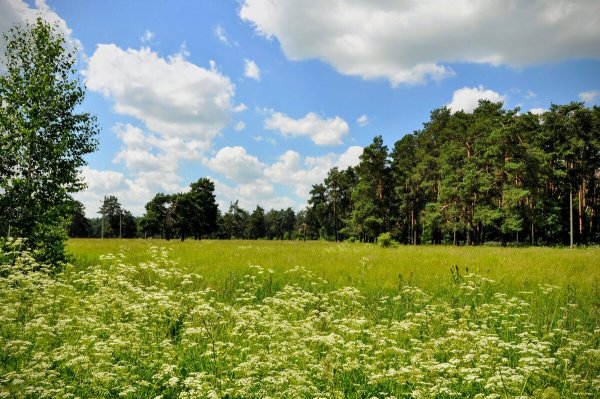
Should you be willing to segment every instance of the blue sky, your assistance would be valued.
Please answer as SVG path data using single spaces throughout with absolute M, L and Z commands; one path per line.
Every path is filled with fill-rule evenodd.
M 96 115 L 101 129 L 98 151 L 88 156 L 88 166 L 81 170 L 89 189 L 75 196 L 85 204 L 89 216 L 94 215 L 104 195 L 117 195 L 124 207 L 141 216 L 144 204 L 157 192 L 180 192 L 201 176 L 215 180 L 217 199 L 223 212 L 234 199 L 250 211 L 258 204 L 266 208 L 304 207 L 311 185 L 322 181 L 330 167 L 355 165 L 362 150 L 379 133 L 389 148 L 405 134 L 420 129 L 433 109 L 444 106 L 470 111 L 481 97 L 504 102 L 507 108 L 520 107 L 522 112 L 539 112 L 553 103 L 584 101 L 590 106 L 598 104 L 600 85 L 600 2 L 594 0 L 564 1 L 438 1 L 296 0 L 106 1 L 0 0 L 0 30 L 40 15 L 59 25 L 71 44 L 80 48 L 79 77 L 88 87 L 83 109 Z

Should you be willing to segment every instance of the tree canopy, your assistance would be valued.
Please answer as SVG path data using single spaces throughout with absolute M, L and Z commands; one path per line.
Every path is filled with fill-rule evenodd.
M 570 225 L 575 226 L 572 238 L 576 244 L 598 243 L 600 239 L 600 107 L 586 108 L 583 103 L 551 106 L 549 110 L 541 115 L 503 109 L 503 104 L 481 101 L 473 113 L 457 112 L 453 114 L 446 107 L 434 110 L 422 130 L 406 135 L 396 142 L 390 154 L 380 135 L 375 137 L 372 144 L 365 147 L 358 166 L 347 172 L 357 177 L 346 190 L 352 193 L 351 202 L 343 207 L 352 211 L 343 218 L 337 217 L 339 207 L 338 180 L 331 178 L 339 172 L 334 167 L 322 184 L 314 185 L 308 202 L 310 231 L 323 231 L 331 239 L 355 237 L 364 241 L 373 241 L 381 232 L 390 232 L 395 239 L 408 244 L 428 243 L 481 244 L 492 241 L 504 244 L 508 242 L 527 242 L 533 244 L 567 244 L 570 240 Z
M 78 171 L 86 163 L 83 156 L 95 150 L 97 129 L 95 118 L 88 113 L 78 112 L 77 108 L 83 103 L 85 93 L 75 74 L 76 50 L 68 50 L 64 38 L 58 28 L 38 18 L 33 24 L 17 25 L 4 35 L 6 43 L 4 72 L 0 74 L 0 185 L 0 234 L 25 237 L 40 260 L 59 261 L 64 259 L 65 218 L 71 194 L 85 188 Z

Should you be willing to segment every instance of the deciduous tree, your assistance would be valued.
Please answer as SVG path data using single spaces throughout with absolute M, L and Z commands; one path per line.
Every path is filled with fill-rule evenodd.
M 0 217 L 3 225 L 10 226 L 12 235 L 26 237 L 39 258 L 44 261 L 57 262 L 65 259 L 64 245 L 66 204 L 70 194 L 85 188 L 78 169 L 85 164 L 84 156 L 95 150 L 97 129 L 94 116 L 78 110 L 84 99 L 84 91 L 75 74 L 76 50 L 69 50 L 59 29 L 38 18 L 33 24 L 13 27 L 5 36 L 6 43 L 4 72 L 0 73 Z

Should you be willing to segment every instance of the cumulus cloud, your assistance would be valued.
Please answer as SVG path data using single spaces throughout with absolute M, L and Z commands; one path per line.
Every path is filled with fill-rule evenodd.
M 282 184 L 293 188 L 296 195 L 304 201 L 308 199 L 312 185 L 322 182 L 330 169 L 336 166 L 342 169 L 359 164 L 359 157 L 362 152 L 362 147 L 356 146 L 351 146 L 344 153 L 340 154 L 331 153 L 317 157 L 302 157 L 298 152 L 289 150 L 282 154 L 275 163 L 266 168 L 264 172 L 266 178 L 273 182 Z
M 109 192 L 123 189 L 127 187 L 127 181 L 123 173 L 114 171 L 100 171 L 86 166 L 81 169 L 81 176 L 87 184 L 90 191 L 96 191 Z
M 596 99 L 600 93 L 598 90 L 588 90 L 590 91 L 586 91 L 579 93 L 579 99 L 584 102 L 589 103 L 593 103 Z
M 362 114 L 364 115 L 359 116 L 356 121 L 358 125 L 362 127 L 367 125 L 369 122 L 368 117 L 366 114 Z
M 136 215 L 142 215 L 144 211 L 144 206 L 157 192 L 166 192 L 171 193 L 181 191 L 186 188 L 181 186 L 181 179 L 177 174 L 158 170 L 141 172 L 131 179 L 127 178 L 122 172 L 106 170 L 99 170 L 88 167 L 84 167 L 81 172 L 81 176 L 88 186 L 86 190 L 74 194 L 73 197 L 84 204 L 87 217 L 96 217 L 101 202 L 105 195 L 116 195 L 123 207 Z
M 329 146 L 342 144 L 344 136 L 348 133 L 349 129 L 348 123 L 338 116 L 333 118 L 323 119 L 315 113 L 311 112 L 299 119 L 294 119 L 280 112 L 274 112 L 264 122 L 264 128 L 279 131 L 283 136 L 290 137 L 299 137 L 304 136 L 308 137 L 316 144 L 322 146 Z
M 280 155 L 274 163 L 270 164 L 262 162 L 256 157 L 247 153 L 245 148 L 237 146 L 223 148 L 207 163 L 210 168 L 236 184 L 232 185 L 216 179 L 216 196 L 226 209 L 230 201 L 240 200 L 240 205 L 249 210 L 253 209 L 257 204 L 267 209 L 293 207 L 299 209 L 306 204 L 312 185 L 322 182 L 330 169 L 336 166 L 342 169 L 358 164 L 362 148 L 358 146 L 351 146 L 342 154 L 330 153 L 315 157 L 308 156 L 304 157 L 297 152 L 289 150 Z M 293 190 L 295 199 L 278 193 L 282 187 Z
M 229 122 L 232 111 L 232 101 L 235 89 L 229 78 L 221 74 L 212 61 L 210 69 L 202 68 L 186 60 L 184 54 L 176 54 L 164 59 L 148 48 L 124 50 L 113 44 L 100 44 L 89 60 L 88 68 L 84 71 L 89 89 L 101 93 L 114 102 L 114 111 L 120 114 L 131 116 L 143 122 L 147 129 L 167 137 L 178 137 L 203 143 L 204 148 L 208 148 L 213 140 Z
M 451 110 L 453 112 L 463 111 L 470 114 L 478 105 L 478 101 L 484 99 L 493 102 L 504 102 L 506 97 L 492 90 L 486 89 L 481 85 L 478 87 L 465 87 L 454 91 L 451 102 L 447 105 Z
M 110 170 L 98 170 L 86 167 L 82 171 L 82 175 L 89 186 L 85 191 L 76 195 L 77 199 L 83 202 L 91 216 L 89 209 L 94 210 L 101 199 L 106 195 L 116 195 L 124 207 L 140 216 L 144 211 L 144 205 L 158 192 L 172 193 L 183 191 L 187 188 L 182 183 L 183 179 L 179 174 L 179 167 L 182 160 L 202 160 L 203 143 L 192 140 L 184 140 L 180 138 L 158 136 L 133 125 L 118 123 L 113 127 L 113 131 L 122 144 L 119 150 L 113 158 L 113 163 L 123 166 L 126 172 L 118 172 Z
M 225 147 L 218 151 L 216 155 L 208 161 L 208 166 L 213 170 L 220 173 L 229 179 L 237 183 L 246 183 L 257 180 L 262 177 L 262 170 L 264 166 L 256 157 L 248 154 L 245 148 L 238 146 L 233 147 Z
M 251 78 L 257 81 L 260 81 L 261 77 L 261 73 L 260 69 L 257 64 L 253 61 L 251 60 L 245 59 L 244 64 L 244 76 Z
M 476 2 L 468 0 L 399 1 L 343 0 L 325 2 L 318 0 L 243 0 L 239 12 L 239 17 L 252 24 L 257 33 L 268 38 L 276 37 L 287 57 L 292 60 L 319 59 L 330 64 L 341 73 L 369 79 L 386 78 L 393 85 L 418 83 L 446 78 L 454 74 L 448 63 L 466 62 L 496 65 L 504 64 L 516 67 L 583 57 L 600 58 L 600 25 L 597 20 L 600 10 L 600 2 L 593 0 L 556 1 L 538 0 L 508 3 L 503 0 Z M 540 38 L 544 39 L 544 46 L 540 45 Z
M 240 104 L 234 107 L 233 110 L 235 113 L 239 113 L 244 111 L 247 110 L 247 106 L 243 103 L 240 103 Z
M 336 166 L 342 169 L 346 169 L 349 167 L 358 165 L 360 161 L 359 157 L 363 152 L 363 148 L 359 146 L 351 146 L 343 153 L 339 157 L 337 161 L 334 166 Z
M 215 184 L 215 196 L 221 210 L 226 212 L 231 202 L 239 201 L 239 206 L 251 212 L 258 205 L 266 209 L 279 209 L 297 206 L 297 202 L 287 196 L 276 194 L 273 185 L 263 180 L 246 184 L 242 184 L 235 186 L 229 185 L 217 179 L 212 178 Z

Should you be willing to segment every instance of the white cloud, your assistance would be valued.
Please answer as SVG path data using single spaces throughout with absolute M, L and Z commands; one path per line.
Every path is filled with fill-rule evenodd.
M 213 170 L 220 173 L 229 179 L 237 183 L 247 183 L 261 178 L 264 165 L 254 156 L 247 154 L 246 149 L 239 146 L 233 147 L 225 147 L 218 151 L 214 157 L 208 161 L 208 166 Z
M 269 137 L 258 135 L 257 136 L 253 136 L 252 139 L 257 142 L 266 142 L 271 144 L 272 145 L 276 145 L 276 142 L 274 138 L 273 137 Z
M 541 108 L 533 108 L 529 110 L 529 112 L 535 115 L 541 115 L 548 111 L 547 109 Z
M 153 39 L 155 36 L 156 35 L 152 32 L 148 30 L 147 29 L 141 37 L 140 36 L 140 41 L 143 43 L 150 43 Z
M 598 90 L 588 90 L 590 91 L 586 91 L 579 93 L 579 99 L 584 102 L 589 103 L 593 103 L 596 99 L 600 93 Z
M 105 195 L 116 195 L 124 209 L 131 211 L 135 215 L 141 215 L 145 212 L 144 205 L 158 192 L 172 193 L 181 191 L 185 189 L 181 184 L 181 178 L 175 173 L 158 170 L 141 172 L 132 179 L 126 178 L 123 173 L 109 170 L 100 170 L 84 167 L 81 172 L 81 176 L 88 185 L 87 189 L 73 195 L 75 199 L 84 203 L 87 217 L 96 217 L 101 202 Z
M 174 137 L 169 138 L 155 135 L 129 124 L 116 124 L 113 128 L 114 133 L 122 141 L 122 146 L 113 159 L 113 163 L 125 166 L 126 173 L 107 170 L 98 170 L 87 167 L 83 168 L 82 174 L 88 184 L 88 188 L 75 196 L 78 200 L 82 201 L 88 210 L 88 215 L 92 216 L 100 200 L 106 195 L 116 195 L 125 209 L 132 211 L 136 215 L 144 214 L 144 206 L 157 192 L 172 193 L 184 191 L 186 187 L 182 184 L 183 179 L 179 174 L 179 168 L 181 160 L 202 160 L 203 143 L 192 140 L 185 140 Z
M 165 169 L 176 168 L 177 164 L 179 160 L 202 160 L 203 143 L 195 140 L 186 140 L 176 137 L 161 137 L 147 133 L 138 127 L 128 124 L 124 124 L 118 123 L 113 127 L 113 131 L 122 141 L 124 145 L 115 158 L 116 163 L 123 161 L 127 164 L 130 163 L 132 168 L 139 169 L 134 167 L 135 162 L 135 158 L 139 158 L 145 155 L 151 159 L 156 159 L 156 162 L 163 161 L 168 162 L 160 167 Z M 157 157 L 156 153 L 164 154 Z M 133 157 L 128 157 L 129 153 Z
M 345 152 L 341 154 L 335 166 L 337 166 L 341 169 L 346 169 L 349 167 L 358 165 L 360 161 L 359 157 L 363 152 L 363 148 L 359 146 L 350 146 Z
M 261 73 L 260 69 L 257 64 L 253 61 L 251 60 L 245 59 L 244 64 L 244 76 L 260 81 L 261 77 Z
M 195 141 L 203 144 L 204 148 L 208 148 L 213 140 L 229 122 L 232 110 L 232 100 L 235 88 L 230 79 L 217 71 L 213 61 L 210 69 L 202 68 L 186 60 L 183 54 L 176 54 L 164 59 L 148 48 L 124 50 L 113 44 L 100 44 L 89 60 L 88 68 L 84 72 L 89 90 L 100 92 L 114 101 L 114 109 L 117 113 L 134 117 L 143 122 L 148 130 L 169 138 L 177 137 Z
M 337 166 L 342 169 L 358 164 L 362 148 L 357 146 L 348 147 L 342 154 L 331 153 L 314 157 L 308 156 L 304 157 L 294 151 L 286 151 L 272 164 L 263 163 L 255 156 L 248 153 L 244 147 L 223 147 L 210 159 L 204 160 L 204 164 L 230 181 L 226 183 L 217 178 L 210 177 L 215 183 L 215 194 L 222 210 L 226 212 L 229 202 L 239 200 L 242 207 L 251 211 L 258 204 L 266 209 L 294 207 L 299 210 L 306 204 L 312 185 L 322 182 L 331 168 Z M 75 195 L 76 199 L 85 204 L 87 216 L 94 216 L 104 195 L 114 195 L 118 197 L 123 207 L 137 215 L 144 214 L 144 205 L 158 192 L 170 193 L 181 192 L 187 189 L 183 182 L 183 178 L 178 174 L 179 162 L 182 157 L 182 147 L 175 145 L 169 145 L 162 139 L 131 125 L 119 124 L 114 127 L 114 131 L 123 142 L 123 146 L 113 161 L 125 166 L 127 173 L 108 170 L 99 170 L 87 167 L 82 168 L 82 176 L 88 184 L 88 189 Z M 291 197 L 281 193 L 290 189 L 294 192 Z
M 273 186 L 263 180 L 251 183 L 239 185 L 234 187 L 226 184 L 217 179 L 211 178 L 215 184 L 215 194 L 217 202 L 222 212 L 226 212 L 229 208 L 229 204 L 237 200 L 241 208 L 251 211 L 258 205 L 266 209 L 279 209 L 297 206 L 297 202 L 286 196 L 276 194 Z
M 241 130 L 245 129 L 246 125 L 243 121 L 239 121 L 234 127 L 234 130 L 237 131 L 243 131 Z
M 492 90 L 486 89 L 481 85 L 478 87 L 465 87 L 454 91 L 452 101 L 447 105 L 453 113 L 461 110 L 467 113 L 472 112 L 478 105 L 478 101 L 482 99 L 488 100 L 492 102 L 504 102 L 506 97 Z
M 276 37 L 287 57 L 292 60 L 319 59 L 330 64 L 341 73 L 369 79 L 386 78 L 394 85 L 420 83 L 430 80 L 440 80 L 453 75 L 448 63 L 470 62 L 495 65 L 504 64 L 516 67 L 575 58 L 600 58 L 600 25 L 597 20 L 600 10 L 600 2 L 593 0 L 554 1 L 540 0 L 507 3 L 503 0 L 474 1 L 470 0 L 391 1 L 343 0 L 324 2 L 320 0 L 243 0 L 239 13 L 240 17 L 253 25 L 256 32 L 268 38 Z M 540 46 L 540 37 L 545 42 Z
M 213 34 L 217 37 L 219 41 L 226 45 L 230 45 L 229 39 L 228 39 L 226 31 L 219 23 L 215 28 L 213 32 Z
M 99 190 L 105 192 L 109 192 L 123 189 L 127 186 L 127 182 L 123 173 L 114 171 L 101 171 L 93 169 L 87 166 L 82 167 L 81 176 L 87 184 L 89 190 L 94 191 Z
M 358 164 L 362 148 L 358 146 L 350 146 L 343 154 L 329 153 L 322 156 L 313 157 L 309 156 L 303 157 L 298 152 L 289 150 L 280 155 L 274 163 L 266 164 L 251 155 L 242 147 L 226 147 L 220 150 L 208 163 L 209 168 L 238 184 L 234 187 L 216 179 L 216 195 L 223 209 L 227 209 L 229 202 L 239 200 L 242 207 L 251 210 L 258 204 L 266 209 L 292 207 L 299 209 L 305 205 L 313 185 L 322 182 L 330 169 L 336 166 L 342 169 Z M 280 188 L 292 189 L 296 199 L 287 196 L 278 194 Z
M 368 117 L 366 114 L 362 114 L 364 115 L 359 116 L 356 121 L 358 125 L 362 127 L 367 125 L 369 122 Z
M 331 153 L 317 157 L 306 157 L 302 158 L 298 152 L 289 150 L 282 154 L 275 163 L 266 168 L 264 173 L 266 178 L 271 182 L 283 184 L 293 188 L 296 195 L 304 201 L 308 200 L 310 190 L 314 184 L 321 183 L 327 175 L 330 169 L 336 166 L 342 169 L 358 164 L 359 160 L 358 158 L 362 151 L 362 147 L 355 146 L 351 146 L 344 153 L 340 154 Z
M 337 145 L 342 144 L 344 136 L 348 133 L 349 129 L 348 123 L 338 116 L 334 118 L 323 119 L 314 113 L 310 112 L 300 119 L 293 119 L 284 114 L 279 112 L 274 112 L 264 123 L 264 128 L 272 130 L 277 130 L 284 136 L 298 137 L 303 136 L 309 137 L 315 144 L 323 146 L 328 145 Z
M 235 113 L 239 113 L 244 111 L 247 110 L 247 106 L 243 103 L 240 103 L 240 104 L 234 107 L 233 110 Z
M 47 5 L 45 0 L 35 0 L 35 8 L 31 8 L 24 0 L 10 0 L 6 1 L 0 1 L 0 33 L 6 33 L 10 29 L 16 24 L 34 23 L 39 15 L 47 22 L 57 26 L 59 31 L 64 35 L 67 45 L 70 49 L 77 48 L 79 51 L 83 49 L 81 42 L 73 36 L 73 32 L 59 15 Z M 1 64 L 4 64 L 4 51 L 6 44 L 1 34 L 0 35 L 0 71 L 4 68 Z

